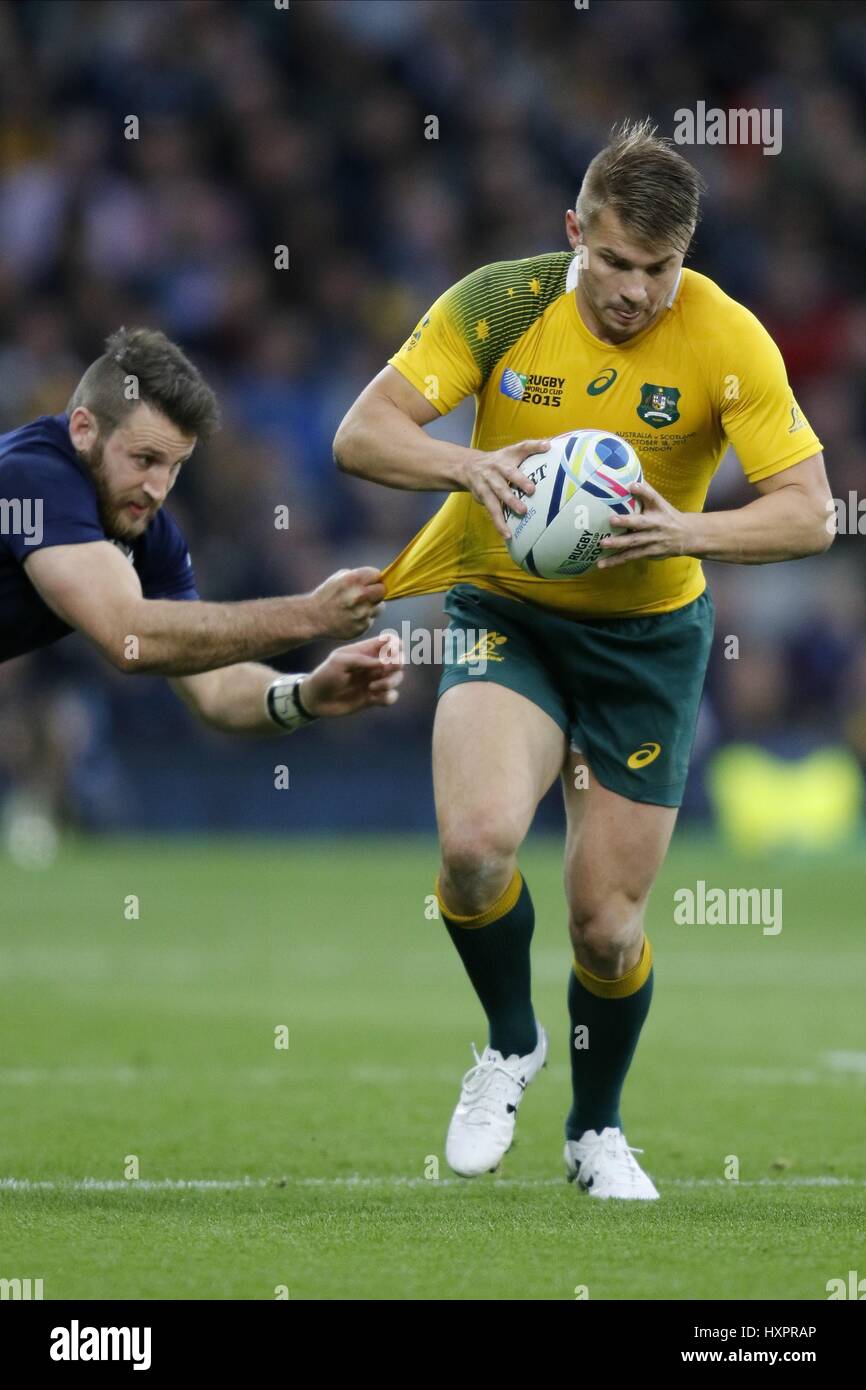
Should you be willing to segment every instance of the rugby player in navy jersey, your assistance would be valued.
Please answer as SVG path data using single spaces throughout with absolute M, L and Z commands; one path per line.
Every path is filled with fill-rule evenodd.
M 291 732 L 319 716 L 337 716 L 395 702 L 402 673 L 393 638 L 379 635 L 335 649 L 311 674 L 284 675 L 262 662 L 314 639 L 359 637 L 381 610 L 384 591 L 376 568 L 339 570 L 310 593 L 233 603 L 200 602 L 186 540 L 163 504 L 199 439 L 206 440 L 220 422 L 214 392 L 180 349 L 159 332 L 143 328 L 115 332 L 79 382 L 64 414 L 42 417 L 0 437 L 0 662 L 40 648 L 78 629 L 119 672 L 163 675 L 204 724 L 230 732 Z

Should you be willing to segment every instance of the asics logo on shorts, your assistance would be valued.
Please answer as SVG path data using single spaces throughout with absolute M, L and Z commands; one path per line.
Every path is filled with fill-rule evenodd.
M 483 660 L 503 661 L 505 656 L 497 654 L 495 648 L 507 642 L 507 637 L 495 631 L 487 633 L 471 648 L 457 659 L 459 663 L 468 662 L 479 662 Z
M 632 769 L 639 769 L 654 761 L 659 755 L 661 751 L 661 745 L 654 742 L 646 742 L 630 755 L 627 761 L 627 766 Z

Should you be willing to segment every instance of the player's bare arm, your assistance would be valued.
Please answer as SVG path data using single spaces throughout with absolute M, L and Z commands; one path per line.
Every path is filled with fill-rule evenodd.
M 118 548 L 106 540 L 86 544 L 53 547 L 37 551 L 25 561 L 26 575 L 47 605 L 64 621 L 87 636 L 111 664 L 124 673 L 189 675 L 240 662 L 265 659 L 320 637 L 349 638 L 365 633 L 380 610 L 384 591 L 377 570 L 370 567 L 337 572 L 309 594 L 232 603 L 180 602 L 144 599 L 138 575 Z
M 302 707 L 312 718 L 345 716 L 378 706 L 391 706 L 399 697 L 398 688 L 403 679 L 402 658 L 398 639 L 383 633 L 356 643 L 334 649 L 319 666 L 303 678 Z M 275 725 L 266 705 L 267 692 L 278 674 L 270 667 L 254 663 L 240 663 L 220 669 L 171 679 L 170 685 L 200 720 L 212 728 L 234 734 L 273 735 Z
M 500 535 L 508 540 L 510 533 L 502 512 L 503 503 L 519 515 L 526 511 L 526 504 L 512 490 L 531 496 L 535 485 L 519 471 L 520 462 L 550 447 L 545 439 L 525 440 L 492 452 L 457 445 L 428 436 L 423 427 L 440 416 L 438 409 L 394 368 L 388 364 L 362 392 L 341 423 L 334 440 L 334 457 L 340 470 L 388 486 L 406 490 L 467 491 L 487 509 Z
M 701 559 L 747 564 L 773 563 L 799 558 L 828 550 L 834 536 L 826 520 L 832 512 L 832 497 L 821 452 L 753 485 L 760 496 L 744 506 L 726 511 L 696 513 L 680 512 L 645 481 L 635 484 L 631 490 L 643 501 L 643 513 L 626 518 L 614 517 L 611 524 L 624 534 L 601 541 L 606 555 L 598 562 L 599 568 L 610 568 L 636 560 L 661 559 L 685 554 Z

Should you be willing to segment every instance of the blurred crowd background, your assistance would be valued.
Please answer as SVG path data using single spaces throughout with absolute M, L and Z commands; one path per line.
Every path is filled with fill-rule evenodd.
M 866 765 L 866 551 L 856 530 L 866 430 L 866 13 L 863 3 L 662 0 L 470 0 L 217 0 L 21 0 L 0 4 L 0 431 L 64 407 L 74 383 L 118 324 L 158 326 L 184 346 L 219 391 L 226 425 L 185 471 L 169 505 L 188 535 L 202 596 L 217 601 L 308 590 L 340 566 L 388 563 L 440 503 L 438 495 L 391 492 L 337 474 L 330 443 L 344 411 L 443 289 L 480 264 L 564 247 L 563 220 L 588 162 L 621 118 L 651 116 L 671 136 L 679 107 L 780 107 L 783 149 L 775 158 L 754 147 L 684 147 L 710 186 L 690 263 L 754 310 L 779 342 L 801 406 L 823 442 L 834 496 L 845 501 L 846 533 L 825 557 L 774 567 L 708 566 L 721 634 L 739 638 L 736 660 L 715 644 L 685 816 L 709 814 L 707 763 L 717 749 L 743 742 L 790 761 L 829 746 Z M 0 789 L 9 826 L 40 802 L 62 823 L 85 828 L 425 828 L 433 824 L 428 748 L 438 669 L 412 667 L 398 709 L 323 724 L 284 743 L 239 744 L 199 729 L 160 680 L 116 676 L 75 636 L 44 652 L 0 667 Z M 441 596 L 389 606 L 386 625 L 442 626 Z M 735 458 L 727 457 L 714 484 L 709 505 L 731 508 L 750 499 Z M 460 443 L 470 439 L 471 402 L 435 428 Z M 307 649 L 282 664 L 307 670 L 325 649 Z M 272 789 L 277 761 L 290 766 L 290 791 Z M 276 505 L 290 506 L 289 531 L 273 527 Z M 554 823 L 560 811 L 552 795 L 538 823 Z M 439 139 L 425 139 L 425 116 L 439 117 Z M 289 270 L 273 266 L 278 245 L 289 247 Z M 139 118 L 138 139 L 125 139 L 129 116 Z

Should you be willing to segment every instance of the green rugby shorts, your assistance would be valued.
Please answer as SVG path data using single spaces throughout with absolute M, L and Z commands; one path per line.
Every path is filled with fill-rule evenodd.
M 676 807 L 682 802 L 714 627 L 714 607 L 708 590 L 685 606 L 669 612 L 631 618 L 578 620 L 468 584 L 457 584 L 446 594 L 445 609 L 450 618 L 445 667 L 438 694 L 467 680 L 484 680 L 507 686 L 539 706 L 561 727 L 572 747 L 582 753 L 598 782 L 632 801 Z

